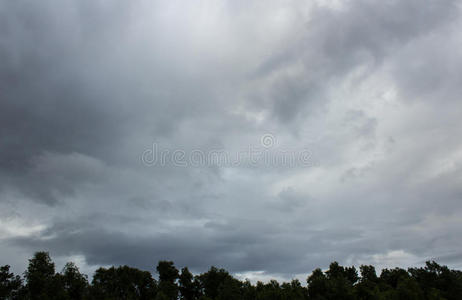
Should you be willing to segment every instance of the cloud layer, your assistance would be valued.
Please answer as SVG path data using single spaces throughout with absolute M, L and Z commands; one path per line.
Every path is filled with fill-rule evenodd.
M 212 264 L 248 276 L 288 278 L 310 272 L 315 267 L 325 267 L 332 259 L 349 264 L 372 263 L 383 266 L 420 264 L 431 257 L 454 267 L 462 267 L 461 241 L 462 198 L 461 71 L 461 8 L 457 1 L 309 1 L 203 1 L 195 5 L 172 1 L 30 1 L 0 2 L 0 233 L 1 264 L 10 264 L 21 273 L 26 258 L 35 250 L 48 250 L 60 261 L 75 258 L 88 273 L 97 265 L 128 264 L 152 271 L 158 259 L 169 259 L 200 272 Z M 217 151 L 238 159 L 239 164 L 213 162 L 183 166 L 173 163 L 173 159 L 194 159 L 195 155 Z M 146 164 L 141 158 L 153 145 L 170 154 L 166 163 Z M 284 164 L 280 154 L 306 153 L 305 163 Z M 256 151 L 257 161 L 249 158 L 249 151 Z M 271 144 L 262 144 L 264 136 L 272 138 Z

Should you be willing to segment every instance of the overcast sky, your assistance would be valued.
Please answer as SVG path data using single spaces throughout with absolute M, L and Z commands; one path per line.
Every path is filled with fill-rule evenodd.
M 415 266 L 431 258 L 455 268 L 462 267 L 462 30 L 461 3 L 449 0 L 323 1 L 206 1 L 0 0 L 0 265 L 11 264 L 15 272 L 22 273 L 33 251 L 48 250 L 60 268 L 66 260 L 74 260 L 89 275 L 97 266 L 126 264 L 153 271 L 159 259 L 173 260 L 178 267 L 187 266 L 199 273 L 214 265 L 251 279 L 306 277 L 316 267 L 326 268 L 333 259 L 343 264 L 374 264 L 380 267 Z

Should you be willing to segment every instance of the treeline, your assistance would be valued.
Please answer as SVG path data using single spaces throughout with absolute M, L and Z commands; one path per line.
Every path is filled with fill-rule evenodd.
M 199 275 L 193 275 L 186 267 L 178 270 L 171 261 L 160 261 L 157 266 L 158 280 L 154 279 L 150 272 L 124 266 L 97 269 L 90 283 L 87 276 L 81 273 L 74 263 L 67 263 L 60 273 L 56 273 L 54 264 L 47 252 L 37 252 L 30 260 L 23 277 L 11 273 L 8 265 L 0 268 L 0 299 L 57 299 L 61 300 L 86 299 L 110 300 L 121 299 L 125 300 L 138 299 L 169 300 L 296 300 L 365 299 L 401 299 L 406 300 L 435 299 L 458 300 L 462 299 L 462 272 L 429 261 L 424 268 L 399 269 L 384 269 L 378 277 L 373 266 L 361 265 L 359 271 L 354 267 L 343 267 L 334 261 L 326 272 L 316 268 L 308 277 L 306 288 L 297 279 L 281 284 L 274 280 L 267 283 L 258 282 L 254 285 L 247 281 L 242 281 L 235 278 L 225 270 L 212 267 L 206 272 Z

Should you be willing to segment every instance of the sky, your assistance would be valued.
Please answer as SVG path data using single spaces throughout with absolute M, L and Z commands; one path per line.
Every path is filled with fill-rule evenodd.
M 173 260 L 177 267 L 187 266 L 194 272 L 204 272 L 212 265 L 225 268 L 240 277 L 255 280 L 305 278 L 316 267 L 326 268 L 334 260 L 346 265 L 375 264 L 378 268 L 420 266 L 430 258 L 454 268 L 462 268 L 462 120 L 462 3 L 450 0 L 242 1 L 208 1 L 0 0 L 0 265 L 9 264 L 16 273 L 22 273 L 34 251 L 49 251 L 59 270 L 70 259 L 89 275 L 99 266 L 128 265 L 154 272 L 158 260 Z

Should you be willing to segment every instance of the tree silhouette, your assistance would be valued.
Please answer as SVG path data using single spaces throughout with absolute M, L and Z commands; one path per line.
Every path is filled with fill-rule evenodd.
M 14 299 L 18 297 L 22 286 L 22 279 L 17 274 L 16 276 L 12 273 L 9 272 L 10 268 L 9 264 L 4 266 L 0 267 L 0 299 Z
M 26 284 L 25 288 L 29 299 L 62 299 L 63 297 L 64 291 L 61 280 L 55 273 L 55 266 L 50 257 L 48 252 L 36 252 L 31 260 L 30 258 L 28 267 L 25 273 Z
M 178 297 L 179 288 L 176 282 L 179 277 L 179 272 L 174 265 L 173 261 L 160 261 L 156 269 L 159 274 L 159 297 L 165 297 L 170 300 L 176 300 Z
M 462 299 L 462 271 L 452 270 L 433 261 L 427 262 L 425 267 L 405 269 L 397 268 L 383 270 L 378 277 L 374 266 L 366 265 L 360 266 L 360 277 L 355 267 L 344 267 L 336 262 L 331 263 L 328 269 L 324 272 L 320 269 L 316 269 L 308 276 L 306 288 L 296 279 L 281 284 L 274 279 L 266 283 L 260 282 L 253 286 L 249 281 L 238 280 L 225 270 L 212 267 L 205 273 L 193 275 L 186 266 L 179 272 L 172 261 L 160 261 L 157 266 L 159 277 L 158 284 L 149 272 L 126 266 L 100 268 L 95 271 L 91 284 L 74 263 L 70 262 L 66 264 L 61 273 L 55 273 L 55 266 L 47 252 L 37 252 L 29 261 L 28 267 L 24 274 L 24 281 L 18 276 L 11 273 L 8 265 L 0 267 L 0 300 L 55 300 L 136 300 L 255 300 L 331 300 L 335 299 L 360 300 L 457 300 Z
M 88 288 L 88 284 L 87 275 L 81 274 L 77 266 L 72 262 L 67 262 L 60 275 L 61 281 L 68 296 L 71 300 L 83 299 L 87 297 Z
M 197 299 L 200 293 L 200 286 L 198 281 L 194 277 L 187 267 L 184 267 L 181 271 L 181 273 L 179 277 L 179 290 L 181 295 L 181 299 L 184 300 L 193 300 Z
M 203 290 L 205 296 L 215 300 L 219 294 L 219 289 L 222 284 L 228 279 L 232 279 L 232 277 L 226 270 L 222 269 L 217 269 L 216 267 L 212 266 L 209 271 L 200 275 L 198 279 Z
M 96 271 L 92 282 L 91 295 L 93 299 L 125 299 L 129 300 L 134 299 L 141 299 L 146 300 L 155 298 L 157 290 L 157 286 L 155 281 L 150 273 L 126 266 L 121 266 L 117 268 L 112 267 L 108 269 L 100 268 Z

